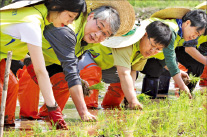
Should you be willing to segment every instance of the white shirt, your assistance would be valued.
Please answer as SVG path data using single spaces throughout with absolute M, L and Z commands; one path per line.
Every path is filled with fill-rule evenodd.
M 42 47 L 42 37 L 41 30 L 40 26 L 36 25 L 32 23 L 17 23 L 19 24 L 14 24 L 6 26 L 3 30 L 2 28 L 2 32 L 11 36 L 14 38 L 19 39 L 23 42 L 24 42 L 37 46 Z

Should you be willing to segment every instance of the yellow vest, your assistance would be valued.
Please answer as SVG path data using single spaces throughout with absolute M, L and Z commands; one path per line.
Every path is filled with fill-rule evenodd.
M 36 5 L 32 7 L 24 7 L 19 9 L 15 9 L 0 11 L 1 16 L 0 21 L 0 28 L 1 30 L 8 25 L 20 23 L 25 23 L 25 22 L 37 24 L 41 27 L 42 35 L 45 25 L 48 25 L 49 23 L 46 18 L 47 16 L 47 9 L 44 4 L 39 4 L 41 5 Z M 12 59 L 17 60 L 23 59 L 26 55 L 28 52 L 27 43 L 21 41 L 1 32 L 0 35 L 1 40 L 0 41 L 0 50 L 1 48 L 0 55 L 0 60 L 4 58 L 7 58 L 7 53 L 8 51 L 12 51 L 13 52 Z
M 97 45 L 93 43 L 85 45 L 86 46 L 81 46 L 81 42 L 83 39 L 84 35 L 84 31 L 87 21 L 86 21 L 83 23 L 81 23 L 83 17 L 82 13 L 80 18 L 79 16 L 79 18 L 76 22 L 75 20 L 71 27 L 74 31 L 77 37 L 77 42 L 75 48 L 75 54 L 77 57 L 81 56 L 84 52 L 85 51 L 94 46 L 95 45 Z M 83 26 L 80 26 L 81 25 Z

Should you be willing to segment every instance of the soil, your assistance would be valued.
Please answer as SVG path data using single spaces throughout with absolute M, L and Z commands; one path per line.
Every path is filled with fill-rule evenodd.
M 135 8 L 135 12 L 136 16 L 135 16 L 137 21 L 139 21 L 149 18 L 154 12 L 155 14 L 155 12 L 160 10 L 160 8 L 139 8 L 135 7 L 134 10 Z

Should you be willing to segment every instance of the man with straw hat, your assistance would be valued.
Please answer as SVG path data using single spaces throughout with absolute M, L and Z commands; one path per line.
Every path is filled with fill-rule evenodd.
M 165 74 L 170 72 L 170 74 L 173 78 L 175 82 L 179 86 L 180 90 L 186 91 L 191 99 L 191 93 L 190 95 L 189 88 L 191 91 L 192 87 L 190 85 L 186 86 L 181 77 L 182 76 L 186 76 L 186 74 L 180 71 L 177 65 L 176 60 L 175 48 L 178 46 L 184 46 L 197 45 L 191 40 L 195 39 L 201 35 L 205 34 L 206 26 L 206 14 L 205 12 L 200 10 L 196 10 L 190 11 L 189 9 L 181 8 L 168 8 L 159 11 L 155 13 L 150 17 L 153 18 L 157 18 L 158 20 L 162 19 L 166 20 L 167 19 L 171 19 L 171 24 L 170 22 L 169 26 L 173 26 L 175 31 L 177 32 L 176 34 L 176 38 L 173 45 L 169 45 L 168 48 L 164 48 L 163 53 L 160 53 L 150 58 L 147 62 L 144 69 L 143 69 L 142 73 L 146 74 L 145 79 L 144 77 L 143 83 L 142 92 L 152 96 L 156 97 L 158 90 L 158 82 L 161 93 L 167 93 L 169 86 L 168 86 L 170 78 Z M 162 72 L 164 71 L 163 67 L 164 67 L 170 71 L 168 72 Z M 164 79 L 159 83 L 159 77 L 161 78 L 160 79 Z M 161 77 L 161 73 L 166 73 L 162 76 Z
M 127 33 L 131 29 L 133 25 L 135 20 L 135 16 L 133 8 L 127 0 L 123 0 L 119 1 L 86 1 L 88 6 L 88 10 L 90 13 L 87 18 L 83 23 L 81 18 L 74 22 L 73 26 L 77 39 L 76 47 L 68 46 L 68 42 L 63 39 L 67 39 L 67 33 L 65 32 L 66 26 L 59 29 L 52 26 L 47 26 L 44 32 L 44 36 L 51 44 L 47 43 L 45 39 L 43 39 L 43 51 L 46 62 L 48 64 L 47 69 L 49 73 L 51 81 L 54 86 L 54 95 L 57 102 L 61 109 L 63 109 L 68 99 L 70 94 L 82 119 L 88 121 L 96 118 L 88 112 L 84 101 L 83 94 L 77 67 L 77 59 L 85 50 L 94 45 L 87 46 L 87 43 L 98 43 L 114 35 L 122 35 Z M 40 109 L 39 116 L 48 116 L 47 110 L 44 104 Z M 101 77 L 92 77 L 91 75 L 87 76 L 97 79 L 98 83 L 101 79 Z M 57 41 L 56 38 L 61 36 L 63 41 Z M 73 87 L 78 85 L 79 89 L 73 90 Z M 98 68 L 93 68 L 93 71 L 99 72 Z M 128 12 L 122 12 L 125 7 Z M 89 83 L 89 85 L 96 84 L 94 83 Z M 70 89 L 70 93 L 68 92 Z M 61 68 L 60 63 L 62 66 Z
M 120 103 L 121 103 L 125 96 L 129 103 L 129 107 L 132 109 L 142 109 L 143 106 L 139 102 L 136 97 L 136 93 L 134 92 L 135 86 L 134 84 L 137 76 L 137 71 L 141 71 L 145 64 L 148 57 L 158 53 L 164 48 L 168 46 L 171 40 L 172 34 L 170 28 L 165 24 L 159 21 L 152 22 L 152 20 L 146 20 L 142 22 L 141 21 L 141 25 L 134 27 L 136 28 L 125 35 L 127 36 L 113 37 L 101 43 L 104 45 L 100 44 L 88 50 L 90 52 L 86 52 L 80 61 L 78 65 L 80 70 L 80 75 L 84 75 L 86 73 L 87 69 L 94 66 L 98 67 L 103 71 L 98 75 L 102 74 L 102 78 L 104 82 L 110 84 L 102 102 L 102 107 L 106 108 L 109 107 L 119 107 Z M 91 102 L 97 102 L 98 98 L 94 96 L 88 97 L 91 101 L 87 106 L 92 107 L 97 107 Z M 95 71 L 93 73 L 97 75 Z M 90 78 L 88 81 L 92 81 Z

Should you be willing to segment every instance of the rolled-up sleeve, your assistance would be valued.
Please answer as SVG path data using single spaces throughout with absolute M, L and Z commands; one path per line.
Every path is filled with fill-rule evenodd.
M 174 48 L 174 43 L 176 38 L 176 34 L 173 30 L 172 34 L 172 38 L 170 44 L 169 43 L 168 47 L 164 48 L 163 51 L 165 59 L 165 62 L 167 66 L 172 77 L 176 75 L 176 74 L 180 72 L 179 68 L 178 68 L 176 60 L 176 56 Z
M 44 32 L 44 36 L 46 39 L 50 44 L 56 54 L 58 59 L 61 63 L 62 68 L 65 75 L 65 78 L 68 83 L 69 88 L 75 85 L 81 85 L 81 82 L 78 70 L 78 65 L 77 67 L 78 60 L 75 54 L 76 37 L 74 32 L 73 31 L 73 30 L 66 26 L 64 27 L 58 28 L 54 27 L 51 23 L 51 25 L 46 26 Z

